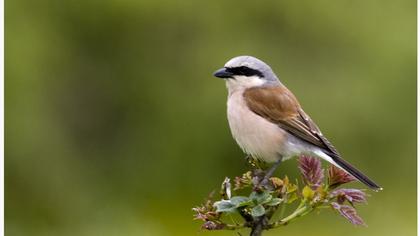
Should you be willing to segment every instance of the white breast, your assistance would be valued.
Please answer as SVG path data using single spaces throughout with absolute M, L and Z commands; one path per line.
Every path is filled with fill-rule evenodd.
M 229 125 L 233 136 L 241 148 L 247 153 L 266 162 L 276 162 L 284 152 L 283 143 L 287 142 L 288 134 L 276 125 L 257 115 L 250 110 L 249 110 L 243 97 L 243 90 L 240 89 L 235 91 L 230 91 L 230 92 L 227 104 L 227 110 Z

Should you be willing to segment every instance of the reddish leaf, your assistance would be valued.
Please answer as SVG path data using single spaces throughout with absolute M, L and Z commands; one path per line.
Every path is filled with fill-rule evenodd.
M 321 161 L 317 158 L 310 157 L 308 156 L 303 155 L 298 159 L 299 163 L 299 168 L 303 178 L 306 183 L 314 190 L 322 184 L 324 177 L 323 169 L 321 167 Z
M 334 197 L 337 197 L 337 201 L 340 203 L 343 203 L 345 199 L 346 200 L 351 203 L 367 203 L 366 194 L 366 193 L 360 190 L 356 189 L 339 189 L 334 191 L 330 194 Z
M 367 226 L 364 222 L 360 216 L 358 216 L 356 211 L 353 207 L 346 205 L 341 205 L 335 202 L 331 203 L 331 205 L 335 210 L 336 210 L 345 218 L 350 221 L 353 225 Z
M 331 165 L 328 170 L 328 175 L 329 185 L 333 187 L 336 187 L 342 184 L 343 184 L 356 180 L 355 178 L 346 172 L 335 166 Z
M 217 223 L 212 221 L 208 221 L 206 222 L 202 225 L 202 229 L 211 230 L 218 230 L 223 229 L 225 225 L 220 223 Z

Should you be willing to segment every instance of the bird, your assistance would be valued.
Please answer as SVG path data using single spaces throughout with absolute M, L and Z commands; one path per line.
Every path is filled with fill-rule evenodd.
M 274 163 L 272 171 L 283 161 L 304 154 L 315 156 L 325 160 L 343 170 L 370 188 L 376 191 L 383 189 L 372 180 L 341 157 L 338 151 L 324 135 L 315 123 L 305 112 L 295 96 L 278 78 L 269 65 L 253 56 L 238 56 L 231 59 L 220 69 L 214 72 L 214 76 L 225 80 L 228 92 L 227 105 L 227 116 L 230 129 L 233 137 L 244 152 L 254 158 L 267 163 Z

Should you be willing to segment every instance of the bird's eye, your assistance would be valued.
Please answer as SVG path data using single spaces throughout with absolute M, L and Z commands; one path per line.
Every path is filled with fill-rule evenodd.
M 240 66 L 242 67 L 229 67 L 225 69 L 229 72 L 230 72 L 235 75 L 241 75 L 249 77 L 249 76 L 253 76 L 264 77 L 262 73 L 258 70 L 252 69 L 248 67 L 244 66 Z

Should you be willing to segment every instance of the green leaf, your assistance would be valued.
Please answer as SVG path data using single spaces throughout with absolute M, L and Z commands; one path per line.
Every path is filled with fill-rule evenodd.
M 235 196 L 230 199 L 230 202 L 237 207 L 241 207 L 246 206 L 252 204 L 252 202 L 248 197 L 242 196 Z
M 302 191 L 302 195 L 304 198 L 305 199 L 312 199 L 314 196 L 314 192 L 309 186 L 305 186 Z
M 265 214 L 265 210 L 263 206 L 262 205 L 258 205 L 254 207 L 251 210 L 251 214 L 253 217 L 257 217 L 261 216 Z
M 214 203 L 214 207 L 216 207 L 216 212 L 228 212 L 230 213 L 235 212 L 237 207 L 229 200 L 222 200 Z
M 264 204 L 270 201 L 272 198 L 271 194 L 267 191 L 265 191 L 260 193 L 254 192 L 252 192 L 249 197 L 249 199 L 250 199 L 257 204 Z
M 282 201 L 282 199 L 278 198 L 273 198 L 266 204 L 269 206 L 274 206 L 279 205 Z

